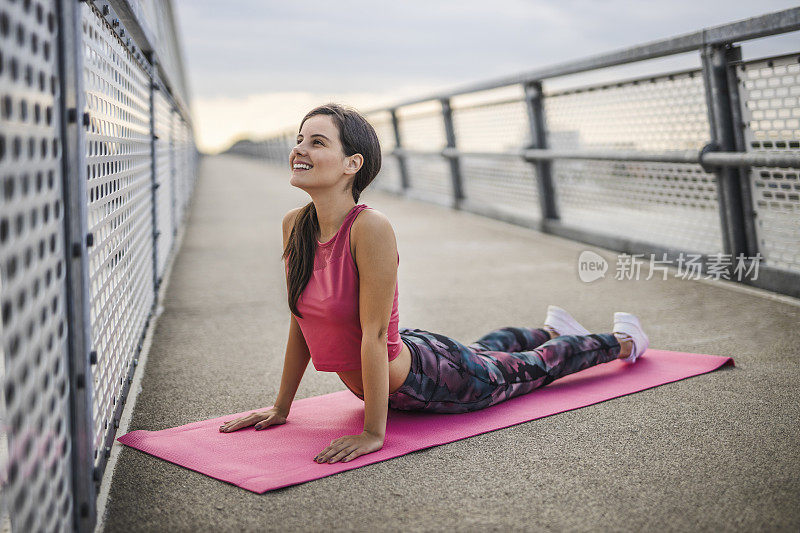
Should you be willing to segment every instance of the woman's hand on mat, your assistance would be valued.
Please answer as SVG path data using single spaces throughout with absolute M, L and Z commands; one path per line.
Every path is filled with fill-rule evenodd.
M 376 451 L 381 449 L 385 439 L 364 431 L 359 435 L 346 435 L 336 439 L 313 459 L 319 463 L 334 463 L 338 461 L 347 462 L 362 455 Z
M 274 407 L 264 411 L 254 412 L 244 417 L 239 418 L 232 421 L 225 422 L 220 428 L 220 432 L 228 432 L 255 425 L 255 430 L 263 429 L 272 425 L 278 425 L 286 423 L 288 414 L 285 412 Z

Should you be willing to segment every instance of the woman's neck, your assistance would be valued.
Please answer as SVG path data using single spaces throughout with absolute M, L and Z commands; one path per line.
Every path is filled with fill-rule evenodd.
M 315 207 L 320 229 L 319 241 L 326 242 L 335 235 L 343 223 L 347 215 L 357 204 L 350 198 L 349 202 L 323 203 L 320 204 L 315 201 Z

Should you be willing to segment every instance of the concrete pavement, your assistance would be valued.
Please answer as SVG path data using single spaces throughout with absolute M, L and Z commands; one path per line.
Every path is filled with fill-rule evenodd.
M 616 253 L 478 216 L 367 189 L 359 200 L 385 213 L 393 223 L 399 246 L 399 325 L 437 331 L 468 343 L 494 328 L 509 325 L 541 326 L 548 303 L 564 307 L 593 332 L 611 331 L 613 311 L 624 310 L 639 315 L 654 348 L 733 356 L 736 366 L 567 412 L 260 495 L 114 443 L 118 456 L 106 506 L 104 531 L 204 531 L 455 530 L 631 531 L 648 530 L 794 530 L 800 529 L 800 348 L 800 306 L 796 300 L 732 284 L 667 279 L 581 282 L 576 273 L 577 257 L 582 250 L 594 250 L 614 265 Z M 164 310 L 157 320 L 130 423 L 126 429 L 158 430 L 212 417 L 271 406 L 278 391 L 289 321 L 281 248 L 281 218 L 290 208 L 305 204 L 310 197 L 288 184 L 288 170 L 234 155 L 204 157 L 186 232 L 165 291 Z M 295 399 L 346 389 L 334 373 L 316 372 L 310 364 Z

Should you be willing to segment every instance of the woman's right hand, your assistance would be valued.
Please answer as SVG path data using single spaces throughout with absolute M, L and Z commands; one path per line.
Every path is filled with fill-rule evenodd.
M 220 432 L 231 432 L 245 427 L 254 426 L 256 430 L 263 429 L 273 425 L 278 425 L 286 423 L 287 419 L 288 413 L 282 410 L 273 407 L 265 411 L 254 412 L 246 416 L 230 421 L 226 422 L 219 428 Z

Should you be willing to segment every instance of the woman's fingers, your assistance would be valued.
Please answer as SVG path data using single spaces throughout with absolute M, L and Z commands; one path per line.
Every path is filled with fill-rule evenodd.
M 347 446 L 342 449 L 333 455 L 328 461 L 329 463 L 333 463 L 338 461 L 357 449 L 357 446 Z
M 347 435 L 335 440 L 314 458 L 315 462 L 322 463 L 334 463 L 341 460 L 347 461 L 368 453 L 381 449 L 383 445 L 383 439 L 368 433 L 364 433 L 357 435 Z
M 272 425 L 274 421 L 274 417 L 270 417 L 270 418 L 263 420 L 259 422 L 254 425 L 255 429 L 258 430 L 263 429 Z
M 327 460 L 334 451 L 339 449 L 339 444 L 342 444 L 341 438 L 337 438 L 330 443 L 327 447 L 322 450 L 315 459 L 320 461 L 318 462 L 323 462 Z
M 264 429 L 271 426 L 276 425 L 280 425 L 286 423 L 286 419 L 283 417 L 275 415 L 270 415 L 269 417 L 261 421 L 256 423 L 255 428 L 257 430 Z
M 346 456 L 342 459 L 342 462 L 347 462 L 359 456 L 360 456 L 359 449 L 354 449 L 356 450 L 353 450 Z
M 327 457 L 327 453 L 331 448 L 331 446 L 329 446 L 325 448 L 314 458 L 314 461 L 319 462 L 323 462 L 324 458 Z
M 324 449 L 313 459 L 317 462 L 323 462 L 327 459 L 328 455 L 327 455 L 330 450 L 331 450 L 331 446 L 330 445 Z
M 327 462 L 337 454 L 343 450 L 349 448 L 351 445 L 350 441 L 339 438 L 335 440 L 318 455 L 315 459 L 316 462 L 322 463 Z
M 221 426 L 220 427 L 220 431 L 229 431 L 234 427 L 235 423 L 235 421 L 229 421 L 231 422 L 227 422 Z
M 219 428 L 221 432 L 235 431 L 244 427 L 254 426 L 258 429 L 263 429 L 272 425 L 284 424 L 287 417 L 271 408 L 270 410 L 262 412 L 254 412 L 244 417 L 239 418 L 233 421 L 226 422 Z
M 252 419 L 253 415 L 247 415 L 249 416 L 239 418 L 233 421 L 226 422 L 223 426 L 220 427 L 220 431 L 232 431 L 240 429 L 242 427 L 248 426 L 252 424 Z

